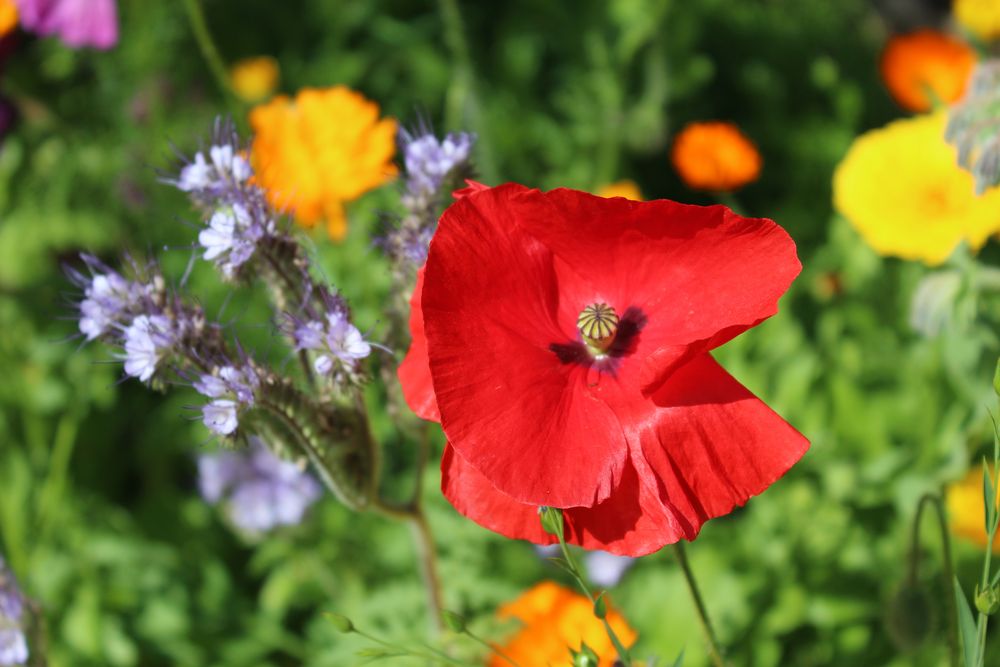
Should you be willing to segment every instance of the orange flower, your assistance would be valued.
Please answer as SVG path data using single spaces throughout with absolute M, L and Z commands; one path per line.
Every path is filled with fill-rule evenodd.
M 13 0 L 0 0 L 0 36 L 6 35 L 16 28 L 18 21 L 18 14 L 17 7 Z
M 898 35 L 890 39 L 881 57 L 880 67 L 883 79 L 890 93 L 900 106 L 911 111 L 925 111 L 931 109 L 935 99 L 945 103 L 955 102 L 962 96 L 976 60 L 975 52 L 966 44 L 952 37 L 930 29 L 926 29 L 905 35 Z
M 379 106 L 346 87 L 337 86 L 325 89 L 302 89 L 293 100 L 282 95 L 251 110 L 250 121 L 254 132 L 253 159 L 259 183 L 266 189 L 270 200 L 277 208 L 291 211 L 302 226 L 311 227 L 325 219 L 329 236 L 338 241 L 345 236 L 347 227 L 344 204 L 385 183 L 397 173 L 392 161 L 395 151 L 396 122 L 392 119 L 379 119 Z
M 734 124 L 722 122 L 696 122 L 686 126 L 675 139 L 672 151 L 672 162 L 678 173 L 687 186 L 693 189 L 720 192 L 736 190 L 758 178 L 762 163 L 761 156 L 752 142 Z
M 522 667 L 557 667 L 571 664 L 570 648 L 578 651 L 584 642 L 599 656 L 601 667 L 610 667 L 618 656 L 601 621 L 593 614 L 593 604 L 588 598 L 552 582 L 542 582 L 525 592 L 516 600 L 499 608 L 498 615 L 502 618 L 516 618 L 524 624 L 523 628 L 509 640 L 502 650 Z M 606 618 L 626 648 L 634 642 L 637 635 L 620 614 L 609 607 Z M 508 663 L 495 654 L 490 660 L 489 667 L 506 667 Z
M 258 102 L 267 98 L 275 92 L 280 76 L 280 71 L 277 61 L 269 56 L 259 56 L 240 60 L 230 68 L 230 81 L 233 91 L 243 100 L 249 102 Z
M 606 198 L 619 197 L 623 197 L 635 201 L 644 201 L 639 187 L 635 182 L 626 179 L 614 183 L 608 184 L 600 188 L 596 193 L 598 196 Z

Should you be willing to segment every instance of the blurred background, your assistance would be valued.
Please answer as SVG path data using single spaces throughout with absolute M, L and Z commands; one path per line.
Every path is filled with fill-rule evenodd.
M 894 101 L 880 77 L 879 58 L 890 36 L 924 27 L 954 29 L 950 2 L 906 0 L 581 0 L 575 3 L 286 0 L 280 3 L 204 0 L 205 19 L 227 67 L 249 57 L 269 56 L 277 67 L 277 92 L 344 84 L 362 93 L 403 126 L 475 131 L 479 180 L 591 190 L 629 178 L 644 197 L 727 204 L 778 221 L 796 239 L 804 269 L 777 316 L 716 352 L 726 368 L 812 440 L 812 450 L 785 478 L 743 510 L 709 523 L 689 550 L 719 633 L 737 665 L 939 665 L 946 657 L 938 537 L 928 525 L 920 582 L 933 602 L 928 610 L 890 605 L 907 574 L 912 519 L 920 496 L 959 479 L 992 437 L 996 302 L 944 300 L 948 326 L 928 337 L 911 326 L 911 300 L 928 267 L 878 255 L 833 208 L 832 173 L 859 134 L 909 114 Z M 354 665 L 359 644 L 337 633 L 321 612 L 336 610 L 385 637 L 420 637 L 426 625 L 423 594 L 406 529 L 374 516 L 355 517 L 328 496 L 316 503 L 301 524 L 249 539 L 198 494 L 195 456 L 217 448 L 191 410 L 193 392 L 156 394 L 122 376 L 111 349 L 79 345 L 63 265 L 85 249 L 116 267 L 122 252 L 162 254 L 166 274 L 177 280 L 189 261 L 196 217 L 182 193 L 160 183 L 161 174 L 203 145 L 216 115 L 231 114 L 245 130 L 250 102 L 221 94 L 200 51 L 182 2 L 118 1 L 119 41 L 109 50 L 78 49 L 16 29 L 4 39 L 0 93 L 16 112 L 3 133 L 0 160 L 0 549 L 27 594 L 43 607 L 51 665 Z M 447 604 L 475 619 L 481 634 L 500 639 L 510 627 L 494 620 L 495 608 L 540 579 L 565 579 L 527 544 L 505 540 L 458 516 L 440 495 L 435 470 L 428 471 L 426 500 L 439 546 Z M 686 653 L 685 666 L 707 664 L 692 607 L 676 563 L 664 551 L 636 562 L 613 590 L 612 599 L 639 634 L 638 655 Z M 377 326 L 391 283 L 388 264 L 370 244 L 382 212 L 398 194 L 391 185 L 350 204 L 347 239 L 333 244 L 319 227 L 309 233 L 327 275 L 350 299 L 362 328 Z M 763 160 L 758 179 L 722 197 L 689 188 L 670 162 L 674 136 L 691 121 L 732 121 L 752 141 Z M 250 336 L 265 336 L 266 302 L 249 296 L 226 310 Z M 197 266 L 188 283 L 212 311 L 228 297 L 210 267 Z M 403 481 L 413 445 L 386 420 L 375 424 Z M 954 545 L 959 576 L 972 588 L 983 547 L 958 538 Z M 975 260 L 989 266 L 999 255 L 991 241 Z

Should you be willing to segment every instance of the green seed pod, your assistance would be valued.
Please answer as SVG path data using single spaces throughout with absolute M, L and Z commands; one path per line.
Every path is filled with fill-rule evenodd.
M 889 601 L 885 611 L 885 624 L 890 637 L 898 648 L 903 651 L 912 651 L 920 647 L 932 631 L 934 624 L 932 603 L 929 595 L 919 584 L 913 585 L 904 582 Z

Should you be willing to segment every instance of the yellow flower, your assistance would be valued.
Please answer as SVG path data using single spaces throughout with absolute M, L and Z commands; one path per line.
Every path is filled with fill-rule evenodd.
M 951 529 L 954 534 L 971 541 L 984 548 L 987 543 L 987 534 L 985 528 L 985 521 L 983 487 L 983 466 L 979 465 L 970 470 L 963 479 L 948 486 L 946 490 L 945 501 Z M 1000 541 L 994 540 L 993 553 L 1000 553 Z
M 1000 228 L 1000 188 L 993 188 L 976 197 L 972 175 L 958 166 L 954 149 L 943 139 L 947 115 L 943 112 L 895 121 L 883 128 L 871 131 L 857 138 L 836 170 L 833 184 L 834 202 L 838 211 L 848 219 L 866 241 L 879 253 L 937 265 L 944 261 L 964 239 L 976 251 Z
M 347 227 L 344 205 L 393 178 L 397 170 L 392 161 L 395 151 L 396 121 L 388 118 L 379 119 L 379 106 L 346 87 L 338 86 L 325 89 L 302 89 L 293 100 L 281 95 L 251 111 L 250 120 L 254 132 L 253 159 L 259 183 L 266 189 L 270 200 L 277 208 L 289 210 L 300 224 L 310 228 L 324 219 L 331 239 L 340 240 L 345 236 Z
M 280 76 L 280 72 L 278 64 L 274 58 L 267 56 L 259 56 L 238 61 L 230 69 L 230 81 L 233 91 L 242 99 L 247 102 L 258 102 L 271 96 L 276 91 Z
M 6 35 L 15 29 L 18 24 L 18 14 L 17 7 L 13 0 L 0 0 L 0 36 Z
M 606 198 L 621 197 L 636 201 L 643 201 L 643 197 L 637 184 L 630 180 L 622 180 L 617 182 L 605 185 L 596 192 L 598 196 Z
M 600 657 L 600 667 L 611 667 L 617 656 L 602 622 L 593 614 L 593 603 L 587 598 L 552 582 L 542 582 L 525 592 L 516 600 L 499 608 L 498 615 L 502 618 L 516 618 L 525 625 L 501 649 L 522 667 L 561 667 L 571 665 L 570 649 L 579 650 L 584 642 Z M 626 648 L 634 642 L 637 635 L 620 614 L 609 607 L 606 618 Z M 508 663 L 501 657 L 495 655 L 490 658 L 489 667 L 505 667 Z
M 989 40 L 1000 37 L 1000 2 L 996 0 L 955 0 L 953 9 L 956 20 L 965 28 L 982 39 Z

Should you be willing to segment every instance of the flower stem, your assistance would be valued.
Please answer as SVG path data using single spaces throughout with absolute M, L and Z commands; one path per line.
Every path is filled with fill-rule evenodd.
M 238 108 L 238 104 L 230 85 L 228 72 L 225 64 L 212 37 L 199 0 L 184 0 L 184 4 L 189 23 L 199 48 L 208 67 L 227 103 L 234 111 Z M 234 121 L 238 123 L 242 122 L 242 114 L 236 113 Z
M 390 505 L 380 498 L 376 498 L 372 506 L 374 511 L 388 518 L 407 522 L 410 526 L 417 558 L 427 596 L 431 630 L 432 634 L 439 635 L 443 629 L 443 620 L 442 613 L 444 609 L 440 580 L 438 572 L 435 546 L 430 526 L 421 507 L 415 504 L 403 506 Z
M 474 72 L 461 14 L 457 0 L 438 0 L 445 33 L 445 40 L 454 63 L 454 74 L 447 95 L 445 114 L 446 129 L 460 129 L 466 121 L 478 135 L 477 147 L 479 172 L 486 183 L 495 183 L 499 177 L 486 127 L 481 121 L 480 110 L 474 84 Z
M 674 549 L 696 608 L 699 621 L 708 643 L 709 653 L 713 663 L 717 667 L 726 667 L 727 663 L 724 658 L 717 638 L 715 634 L 689 562 L 682 541 L 674 544 Z
M 431 618 L 430 625 L 432 633 L 439 634 L 443 629 L 442 613 L 444 608 L 442 596 L 440 580 L 438 575 L 436 553 L 433 537 L 429 524 L 423 511 L 418 509 L 410 521 L 411 531 L 425 589 L 427 594 L 429 610 Z
M 942 577 L 946 591 L 955 579 L 953 569 L 951 550 L 946 518 L 940 497 L 936 494 L 927 493 L 920 498 L 913 524 L 912 533 L 910 565 L 908 577 L 910 585 L 915 585 L 918 576 L 919 556 L 919 540 L 921 520 L 924 508 L 928 504 L 934 507 L 937 516 L 942 546 L 943 568 Z M 949 619 L 947 630 L 947 637 L 951 667 L 958 667 L 961 663 L 960 650 L 958 640 L 958 614 L 954 595 L 945 595 Z

